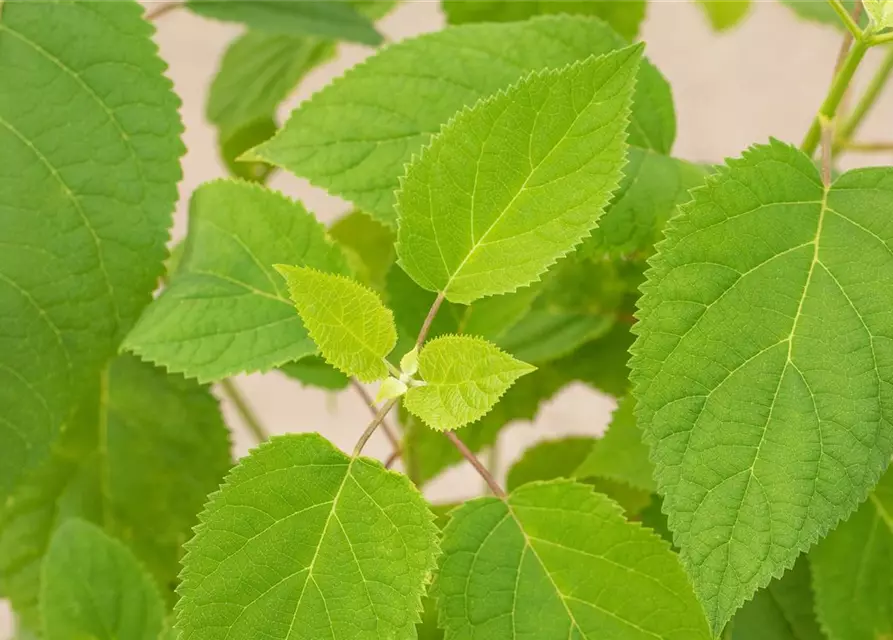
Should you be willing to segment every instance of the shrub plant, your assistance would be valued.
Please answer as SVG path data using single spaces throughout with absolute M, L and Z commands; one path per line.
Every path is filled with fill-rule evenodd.
M 636 40 L 645 2 L 443 1 L 448 28 L 384 46 L 303 103 L 279 127 L 276 110 L 308 72 L 334 56 L 337 40 L 380 46 L 376 23 L 396 2 L 187 1 L 144 9 L 133 0 L 5 0 L 0 9 L 0 592 L 14 607 L 21 638 L 73 639 L 490 640 L 880 640 L 893 638 L 893 478 L 886 471 L 893 447 L 893 168 L 834 169 L 893 70 L 893 1 L 787 3 L 804 17 L 838 26 L 844 43 L 832 83 L 801 145 L 763 140 L 719 167 L 674 158 L 675 116 L 670 86 Z M 223 56 L 206 104 L 232 177 L 203 184 L 190 197 L 188 237 L 167 256 L 183 147 L 175 97 L 153 43 L 151 23 L 173 9 L 248 26 Z M 266 438 L 230 377 L 276 369 L 308 386 L 376 391 L 368 425 L 342 425 L 357 434 L 354 451 L 344 453 L 317 433 Z M 533 418 L 541 402 L 575 380 L 618 399 L 607 434 L 546 442 L 529 449 L 501 483 L 479 458 L 512 420 Z M 301 205 L 264 185 L 275 171 L 288 170 L 352 204 L 353 211 L 326 227 Z M 487 494 L 460 504 L 429 504 L 425 483 L 464 459 L 485 479 Z M 211 383 L 232 397 L 260 442 L 251 454 L 234 464 Z M 843 99 L 869 48 L 887 48 L 876 76 L 846 110 Z M 724 30 L 746 17 L 748 2 L 700 2 L 710 22 Z M 386 431 L 394 453 L 381 463 L 362 454 L 375 430 Z

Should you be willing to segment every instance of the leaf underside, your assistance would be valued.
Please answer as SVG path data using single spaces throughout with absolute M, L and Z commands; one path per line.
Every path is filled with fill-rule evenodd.
M 879 478 L 893 452 L 893 322 L 884 305 L 893 297 L 893 226 L 883 212 L 893 210 L 893 169 L 877 168 L 848 172 L 826 190 L 812 161 L 794 148 L 775 141 L 753 148 L 711 178 L 671 222 L 643 288 L 632 367 L 638 416 L 656 468 L 655 474 L 675 541 L 716 633 L 742 603 L 853 510 Z
M 436 562 L 438 545 L 433 517 L 421 495 L 404 476 L 383 469 L 379 463 L 365 458 L 349 458 L 317 434 L 279 436 L 262 445 L 232 471 L 221 491 L 213 495 L 203 514 L 194 539 L 187 544 L 178 609 L 178 628 L 184 640 L 273 637 L 289 640 L 378 640 L 385 637 L 403 640 L 415 638 L 415 625 L 420 619 L 421 599 Z

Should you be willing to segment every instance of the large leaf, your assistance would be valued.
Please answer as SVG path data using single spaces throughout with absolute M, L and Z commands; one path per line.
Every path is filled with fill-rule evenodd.
M 821 631 L 815 616 L 809 564 L 806 556 L 801 556 L 793 567 L 780 578 L 774 580 L 764 589 L 757 592 L 753 600 L 745 604 L 736 614 L 731 623 L 731 633 L 728 640 L 825 640 L 826 636 Z
M 372 382 L 386 377 L 388 373 L 385 359 L 394 348 L 397 338 L 392 312 L 383 305 L 378 295 L 350 278 L 324 273 L 311 268 L 276 265 L 277 269 L 287 282 L 290 295 L 312 338 L 325 360 L 347 375 L 354 376 L 365 382 Z
M 483 638 L 490 640 L 533 638 L 540 640 L 579 640 L 659 638 L 669 640 L 707 640 L 710 636 L 704 616 L 679 561 L 665 542 L 645 528 L 626 522 L 618 505 L 582 484 L 559 480 L 546 483 L 532 483 L 515 490 L 505 501 L 494 498 L 479 498 L 454 511 L 444 533 L 441 569 L 436 585 L 441 622 L 448 640 Z
M 404 399 L 405 408 L 438 431 L 451 430 L 467 425 L 486 415 L 517 379 L 533 371 L 534 367 L 516 359 L 485 340 L 464 336 L 443 336 L 428 342 L 419 353 L 419 374 L 426 384 L 410 388 Z
M 376 291 L 385 291 L 388 274 L 391 270 L 395 259 L 394 244 L 395 236 L 391 230 L 361 211 L 354 211 L 335 221 L 329 228 L 330 235 L 342 248 L 359 280 Z M 422 327 L 420 322 L 414 329 Z
M 375 45 L 381 42 L 382 38 L 370 21 L 347 2 L 331 2 L 327 0 L 302 0 L 298 2 L 283 2 L 276 0 L 187 0 L 186 6 L 197 14 L 219 20 L 243 23 L 251 28 L 266 32 L 286 34 L 308 34 Z
M 263 371 L 316 352 L 316 347 L 289 300 L 287 287 L 272 265 L 283 261 L 341 274 L 348 270 L 340 250 L 328 238 L 323 227 L 300 204 L 270 190 L 244 182 L 221 180 L 202 185 L 193 195 L 187 244 L 181 263 L 165 291 L 149 307 L 125 342 L 125 347 L 141 357 L 202 381 L 218 380 L 240 372 Z
M 893 564 L 893 470 L 888 470 L 875 489 L 852 517 L 829 534 L 811 554 L 817 613 L 831 640 L 880 640 L 893 636 L 893 581 L 889 569 Z
M 134 555 L 120 542 L 109 536 L 96 526 L 79 519 L 71 519 L 60 527 L 54 535 L 44 564 L 41 602 L 44 636 L 47 640 L 81 640 L 85 638 L 118 638 L 130 640 L 157 640 L 164 626 L 164 608 L 156 586 L 142 568 Z
M 108 372 L 85 400 L 80 413 L 65 431 L 50 460 L 21 485 L 0 511 L 0 592 L 9 597 L 17 613 L 29 628 L 39 628 L 37 603 L 41 563 L 55 528 L 72 517 L 87 519 L 105 527 L 106 532 L 125 542 L 154 576 L 167 601 L 173 604 L 183 540 L 187 540 L 208 493 L 216 488 L 230 465 L 229 437 L 216 402 L 207 389 L 176 375 L 169 375 L 128 355 L 113 361 Z
M 654 261 L 640 306 L 632 365 L 639 423 L 650 446 L 657 481 L 676 542 L 715 632 L 719 631 L 742 603 L 793 563 L 796 557 L 853 511 L 877 481 L 893 453 L 893 321 L 883 302 L 893 297 L 893 229 L 883 211 L 893 210 L 893 169 L 864 169 L 842 175 L 826 190 L 812 161 L 794 148 L 777 142 L 753 148 L 714 177 L 673 220 Z
M 594 228 L 619 181 L 625 161 L 627 117 L 642 47 L 634 46 L 557 70 L 532 74 L 514 86 L 479 102 L 450 121 L 407 169 L 398 194 L 399 225 L 397 251 L 402 268 L 423 288 L 444 293 L 447 300 L 466 304 L 485 296 L 511 292 L 537 279 L 555 261 L 572 250 Z
M 653 468 L 648 457 L 648 449 L 642 441 L 642 434 L 636 423 L 634 412 L 635 402 L 629 397 L 621 401 L 614 413 L 607 432 L 597 443 L 579 465 L 575 472 L 577 477 L 584 478 L 594 476 L 608 478 L 614 481 L 621 482 L 651 494 L 656 488 L 652 478 Z
M 625 38 L 631 40 L 638 34 L 639 26 L 645 15 L 645 0 L 627 0 L 620 2 L 612 0 L 516 0 L 508 2 L 504 0 L 443 0 L 442 5 L 449 24 L 460 24 L 472 22 L 504 22 L 525 20 L 541 14 L 577 14 L 590 15 L 603 19 Z
M 184 559 L 177 625 L 184 639 L 277 637 L 285 640 L 330 638 L 334 640 L 413 639 L 420 614 L 421 599 L 436 562 L 438 547 L 433 517 L 421 495 L 404 476 L 383 469 L 379 463 L 365 458 L 349 458 L 317 434 L 280 436 L 259 447 L 233 470 L 220 492 L 212 496 Z
M 0 503 L 25 472 L 45 459 L 51 442 L 69 418 L 85 383 L 95 377 L 150 299 L 163 267 L 182 150 L 177 102 L 151 39 L 152 28 L 141 19 L 142 8 L 132 0 L 117 2 L 5 2 L 0 23 L 0 155 L 0 310 L 0 407 Z
M 285 168 L 346 199 L 390 225 L 395 225 L 394 193 L 404 166 L 459 109 L 510 85 L 532 71 L 561 66 L 622 47 L 625 43 L 604 22 L 580 16 L 549 16 L 518 23 L 464 25 L 391 45 L 300 105 L 278 136 L 254 150 L 254 157 Z M 667 81 L 648 63 L 640 68 L 631 120 L 630 143 L 664 153 L 668 152 L 675 136 L 675 115 Z M 425 59 L 424 72 L 419 71 L 419 59 Z

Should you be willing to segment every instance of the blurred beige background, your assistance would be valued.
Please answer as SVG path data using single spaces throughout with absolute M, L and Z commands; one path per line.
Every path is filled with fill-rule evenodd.
M 723 34 L 714 34 L 697 6 L 690 0 L 649 0 L 646 21 L 640 37 L 647 43 L 647 55 L 665 73 L 673 88 L 678 119 L 675 155 L 691 160 L 718 161 L 770 136 L 798 143 L 825 93 L 842 36 L 829 27 L 801 22 L 786 8 L 771 0 L 757 1 L 742 26 Z M 182 103 L 188 151 L 183 161 L 184 174 L 173 237 L 183 237 L 188 196 L 201 183 L 226 174 L 215 151 L 215 133 L 203 117 L 207 90 L 225 47 L 241 30 L 237 26 L 212 22 L 180 10 L 166 14 L 157 21 L 157 40 Z M 277 374 L 244 376 L 237 381 L 263 423 L 272 433 L 318 431 L 345 449 L 352 447 L 369 417 L 360 398 L 349 390 L 338 396 L 300 386 Z M 518 424 L 504 431 L 498 449 L 502 472 L 532 442 L 569 433 L 599 433 L 608 420 L 614 402 L 581 387 L 570 387 L 544 407 L 534 423 Z M 402 5 L 379 25 L 390 42 L 440 28 L 444 22 L 437 0 L 403 0 Z M 326 222 L 347 210 L 347 205 L 300 180 L 280 172 L 270 185 L 298 198 Z M 339 59 L 312 72 L 281 115 L 372 52 L 361 46 L 343 45 Z M 427 495 L 433 499 L 456 499 L 480 493 L 482 482 L 467 468 L 456 468 L 431 484 Z M 893 89 L 885 95 L 865 125 L 860 139 L 893 140 Z M 224 410 L 234 430 L 235 455 L 244 455 L 252 444 L 231 407 L 224 401 Z M 893 155 L 849 156 L 843 164 L 848 167 L 866 164 L 893 164 Z M 365 449 L 368 455 L 385 458 L 390 452 L 389 444 L 378 433 Z M 11 637 L 11 619 L 0 600 L 0 638 Z M 879 58 L 874 51 L 864 66 L 873 67 Z M 861 85 L 871 74 L 860 74 Z

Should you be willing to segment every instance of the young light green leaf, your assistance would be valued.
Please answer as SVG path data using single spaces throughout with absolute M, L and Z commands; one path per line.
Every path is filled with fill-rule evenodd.
M 83 396 L 81 410 L 69 423 L 50 460 L 29 477 L 0 509 L 0 592 L 10 599 L 21 620 L 30 628 L 40 628 L 38 605 L 40 567 L 54 531 L 69 518 L 78 517 L 103 526 L 107 533 L 125 542 L 152 574 L 168 603 L 173 605 L 183 541 L 189 537 L 208 493 L 216 489 L 231 463 L 229 435 L 215 400 L 206 387 L 176 375 L 168 375 L 128 354 L 113 360 L 105 379 L 95 379 L 89 395 Z
M 810 578 L 809 563 L 806 556 L 801 556 L 793 567 L 780 578 L 774 580 L 764 589 L 757 592 L 753 600 L 745 604 L 736 614 L 730 623 L 731 631 L 728 640 L 826 640 L 817 623 L 814 610 L 814 601 Z
M 745 18 L 751 7 L 751 0 L 696 0 L 707 16 L 713 28 L 718 31 L 725 31 L 737 25 Z
M 308 356 L 297 361 L 288 363 L 279 367 L 280 371 L 305 385 L 313 386 L 331 390 L 338 390 L 345 389 L 349 383 L 349 378 L 340 371 L 336 369 L 319 356 Z
M 506 480 L 506 490 L 510 492 L 524 484 L 536 481 L 575 477 L 575 471 L 587 456 L 596 442 L 595 438 L 581 437 L 570 437 L 562 439 L 542 442 L 526 450 L 521 458 L 509 469 Z
M 186 0 L 186 7 L 197 14 L 217 20 L 242 23 L 253 29 L 269 33 L 286 34 L 316 35 L 328 38 L 352 41 L 370 45 L 378 45 L 383 38 L 375 29 L 371 22 L 347 2 L 337 2 L 310 0 L 303 0 L 299 2 L 282 2 L 275 0 Z
M 893 27 L 893 3 L 889 0 L 862 0 L 865 11 L 869 17 L 870 27 L 875 31 L 881 31 L 888 28 Z
M 42 570 L 41 606 L 44 636 L 48 640 L 81 640 L 85 638 L 118 638 L 132 640 L 157 640 L 164 626 L 164 607 L 156 586 L 127 547 L 92 524 L 75 518 L 62 525 L 53 536 Z
M 385 358 L 394 348 L 397 338 L 392 312 L 383 305 L 377 294 L 347 277 L 323 273 L 312 268 L 277 265 L 275 267 L 286 281 L 291 297 L 313 340 L 325 360 L 349 376 L 355 376 L 366 383 L 384 379 L 388 374 Z
M 454 512 L 444 532 L 442 565 L 436 584 L 440 621 L 449 640 L 462 638 L 564 640 L 568 638 L 627 640 L 653 638 L 668 640 L 708 640 L 710 636 L 704 616 L 679 561 L 667 544 L 647 529 L 625 521 L 618 505 L 585 485 L 563 480 L 523 485 L 504 500 L 480 497 Z
M 426 502 L 405 476 L 383 469 L 379 462 L 346 456 L 317 434 L 278 436 L 255 450 L 232 471 L 221 491 L 211 497 L 184 559 L 177 625 L 182 637 L 191 639 L 276 637 L 289 640 L 326 638 L 364 640 L 388 639 L 411 640 L 420 615 L 421 600 L 438 556 L 437 530 Z
M 508 2 L 501 0 L 443 0 L 442 5 L 449 24 L 461 24 L 475 22 L 512 22 L 526 20 L 535 16 L 545 14 L 576 14 L 589 15 L 603 19 L 619 34 L 627 40 L 633 40 L 637 36 L 640 24 L 645 16 L 645 0 L 627 0 L 623 2 L 612 0 L 515 0 Z
M 4 3 L 0 28 L 2 79 L 0 83 L 0 261 L 0 306 L 3 310 L 0 350 L 0 504 L 26 473 L 43 462 L 55 437 L 72 412 L 84 385 L 104 366 L 151 297 L 161 274 L 180 172 L 178 157 L 183 153 L 178 105 L 152 39 L 152 27 L 142 20 L 140 4 L 132 0 L 99 4 L 85 1 Z
M 343 198 L 387 224 L 395 227 L 394 194 L 404 167 L 457 111 L 506 87 L 533 71 L 562 67 L 575 61 L 621 48 L 627 44 L 602 21 L 581 16 L 545 16 L 522 22 L 465 25 L 399 42 L 384 49 L 303 103 L 276 137 L 254 150 L 252 157 L 280 166 Z M 675 117 L 669 85 L 654 67 L 644 62 L 639 72 L 631 118 L 629 143 L 663 153 L 668 153 L 675 136 Z M 425 59 L 425 72 L 420 75 L 417 61 Z
M 624 483 L 648 493 L 653 493 L 656 489 L 652 476 L 653 467 L 648 458 L 648 449 L 642 440 L 642 434 L 636 423 L 634 412 L 635 402 L 629 397 L 621 401 L 613 415 L 611 423 L 605 435 L 599 440 L 576 470 L 576 478 L 601 477 Z
M 422 288 L 442 292 L 449 301 L 468 304 L 484 296 L 511 292 L 536 280 L 559 258 L 571 251 L 595 226 L 618 183 L 625 160 L 629 106 L 642 47 L 634 46 L 558 70 L 532 74 L 513 86 L 458 114 L 407 169 L 398 194 L 399 225 L 397 251 L 401 266 Z
M 737 608 L 855 508 L 873 486 L 893 453 L 893 350 L 893 320 L 877 302 L 893 298 L 893 229 L 878 212 L 893 208 L 893 170 L 882 168 L 851 171 L 826 189 L 810 157 L 775 140 L 771 145 L 754 147 L 713 177 L 672 221 L 643 288 L 632 363 L 639 424 L 650 447 L 655 474 L 674 537 L 715 633 L 720 631 Z
M 487 414 L 473 424 L 455 431 L 457 436 L 471 451 L 476 453 L 495 443 L 502 429 L 514 421 L 529 421 L 534 419 L 541 405 L 572 380 L 559 370 L 544 367 L 518 379 Z M 411 414 L 401 419 L 404 428 L 403 449 L 403 458 L 405 466 L 413 480 L 421 486 L 446 469 L 461 462 L 463 458 L 456 448 L 441 434 L 428 427 Z
M 893 581 L 889 569 L 893 564 L 893 470 L 888 470 L 873 491 L 852 517 L 834 530 L 811 553 L 816 609 L 820 622 L 832 640 L 879 640 L 893 636 Z
M 400 368 L 403 374 L 409 376 L 413 376 L 418 372 L 419 366 L 419 351 L 417 346 L 416 346 L 405 354 L 400 361 Z
M 420 418 L 432 428 L 441 431 L 452 430 L 476 421 L 486 415 L 517 379 L 535 370 L 533 366 L 517 360 L 483 339 L 464 336 L 442 336 L 427 343 L 419 355 L 419 371 L 425 385 L 412 387 L 405 395 L 404 405 L 408 411 Z
M 187 248 L 179 268 L 163 293 L 151 304 L 125 342 L 125 348 L 153 362 L 202 381 L 218 380 L 243 371 L 263 371 L 317 352 L 316 347 L 289 300 L 287 287 L 271 266 L 284 260 L 324 271 L 347 273 L 345 262 L 340 250 L 328 239 L 322 226 L 298 203 L 263 187 L 239 181 L 219 180 L 202 185 L 193 195 Z
M 407 384 L 398 378 L 387 377 L 380 385 L 374 401 L 378 403 L 384 400 L 389 400 L 403 396 L 408 390 Z

